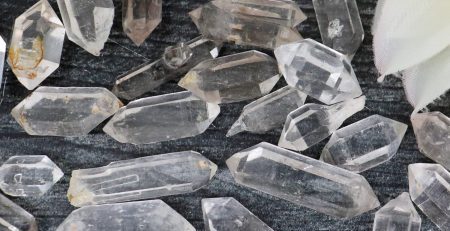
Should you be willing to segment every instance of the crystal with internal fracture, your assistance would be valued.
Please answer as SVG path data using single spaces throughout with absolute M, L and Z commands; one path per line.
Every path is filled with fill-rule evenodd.
M 311 39 L 306 39 L 301 42 L 283 45 L 275 49 L 275 55 L 277 59 L 280 70 L 289 86 L 295 87 L 312 97 L 326 104 L 332 104 L 360 96 L 362 93 L 360 86 L 353 69 L 348 60 L 344 55 Z
M 27 89 L 31 90 L 35 88 L 59 67 L 65 35 L 65 30 L 63 25 L 47 0 L 40 0 L 15 20 L 14 29 L 11 41 L 8 57 L 8 62 L 12 70 L 18 79 Z
M 162 17 L 162 0 L 122 0 L 122 23 L 124 31 L 133 42 L 137 45 L 141 45 L 144 41 L 158 25 L 161 21 Z
M 96 168 L 76 170 L 72 172 L 72 176 L 68 193 L 68 198 L 73 205 L 78 207 L 88 205 L 111 203 L 154 198 L 170 195 L 189 193 L 207 185 L 211 180 L 215 174 L 217 166 L 197 152 L 191 151 L 180 152 L 157 155 L 128 160 L 113 162 L 106 166 Z
M 203 61 L 188 72 L 185 77 L 180 80 L 179 85 L 188 90 L 200 98 L 208 102 L 215 103 L 228 103 L 241 101 L 260 97 L 269 93 L 278 81 L 280 77 L 278 71 L 276 62 L 272 57 L 257 51 L 253 50 L 248 52 L 239 53 L 210 60 Z
M 406 124 L 378 115 L 374 115 L 340 129 L 334 132 L 327 144 L 324 148 L 320 159 L 326 162 L 354 172 L 361 172 L 376 166 L 390 159 L 396 154 L 407 128 Z
M 29 213 L 19 206 L 4 196 L 0 194 L 0 230 L 5 231 L 37 231 L 38 229 L 37 224 L 34 217 Z
M 346 170 L 270 144 L 264 142 L 239 152 L 230 157 L 226 162 L 236 182 L 243 185 L 269 194 L 273 196 L 278 197 L 296 204 L 307 207 L 334 217 L 345 218 L 350 218 L 366 212 L 379 206 L 379 202 L 372 189 L 364 177 L 360 175 Z

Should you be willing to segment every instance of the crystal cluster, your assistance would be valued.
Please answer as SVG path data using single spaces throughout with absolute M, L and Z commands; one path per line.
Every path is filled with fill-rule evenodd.
M 37 224 L 34 217 L 29 213 L 22 208 L 11 201 L 7 198 L 0 194 L 0 230 L 5 231 L 38 231 Z
M 6 50 L 6 44 L 2 37 L 0 35 L 0 89 L 2 89 L 3 81 L 3 76 L 4 62 Z
M 162 17 L 162 0 L 122 0 L 122 23 L 124 31 L 137 46 L 141 45 L 144 41 L 150 34 L 158 25 L 161 21 Z

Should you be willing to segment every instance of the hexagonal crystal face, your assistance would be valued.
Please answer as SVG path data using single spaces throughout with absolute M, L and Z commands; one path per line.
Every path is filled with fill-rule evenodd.
M 124 31 L 137 46 L 141 45 L 144 41 L 150 34 L 158 25 L 161 21 L 162 17 L 162 0 L 122 0 L 122 22 Z

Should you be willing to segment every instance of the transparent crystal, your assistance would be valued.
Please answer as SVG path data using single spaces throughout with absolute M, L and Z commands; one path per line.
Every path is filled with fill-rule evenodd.
M 58 17 L 50 5 L 47 0 L 40 0 L 15 20 L 14 29 L 11 41 L 8 57 L 8 62 L 12 70 L 18 79 L 27 89 L 31 90 L 35 88 L 59 67 L 65 35 L 65 29 Z
M 27 133 L 31 135 L 50 136 L 81 136 L 87 134 L 103 121 L 115 113 L 121 107 L 122 103 L 109 91 L 104 88 L 94 87 L 39 87 L 12 110 L 11 114 Z
M 37 231 L 38 229 L 37 224 L 34 217 L 29 213 L 19 206 L 7 198 L 0 194 L 0 230 L 5 231 Z
M 228 103 L 241 101 L 256 98 L 268 94 L 279 80 L 278 68 L 275 60 L 266 54 L 254 50 L 221 57 L 216 59 L 203 61 L 188 72 L 185 77 L 181 79 L 178 85 L 190 91 L 203 100 L 213 103 Z
M 3 77 L 4 65 L 4 61 L 6 50 L 6 44 L 2 37 L 0 35 L 0 90 L 2 89 L 3 85 Z
M 73 211 L 57 229 L 57 231 L 92 231 L 109 230 L 150 231 L 195 231 L 195 228 L 183 217 L 161 200 L 150 200 L 144 201 L 122 203 L 91 206 L 87 206 Z
M 133 69 L 123 75 L 119 76 L 113 88 L 113 91 L 118 97 L 130 100 L 134 99 L 156 88 L 166 82 L 177 78 L 187 73 L 192 68 L 202 61 L 217 57 L 222 44 L 218 43 L 200 36 L 185 43 L 180 43 L 174 46 L 167 47 L 161 59 L 144 64 Z
M 77 207 L 89 205 L 122 202 L 127 201 L 147 199 L 193 192 L 209 184 L 217 169 L 216 165 L 198 153 L 193 151 L 180 152 L 157 155 L 127 160 L 113 162 L 106 166 L 96 168 L 76 170 L 72 172 L 72 176 L 68 193 L 68 197 L 71 203 Z
M 122 0 L 122 18 L 123 30 L 134 43 L 138 46 L 142 44 L 145 40 L 158 25 L 161 21 L 162 17 L 162 0 Z
M 231 197 L 222 197 L 220 198 L 206 198 L 201 200 L 204 220 L 205 226 L 206 231 L 274 231 L 245 207 L 235 199 Z
M 263 133 L 282 126 L 286 119 L 286 116 L 292 111 L 303 105 L 307 95 L 292 87 L 286 86 L 259 99 L 245 106 L 239 118 L 232 126 L 226 136 L 232 136 L 243 131 L 247 131 L 255 133 Z
M 364 31 L 358 9 L 356 0 L 313 0 L 313 4 L 321 35 L 323 44 L 332 48 L 337 51 L 346 55 L 351 58 L 352 58 L 361 44 L 364 38 Z
M 99 56 L 102 49 L 109 36 L 111 28 L 113 24 L 114 14 L 114 6 L 112 0 L 57 0 L 60 11 L 67 33 L 69 39 L 93 55 Z
M 226 163 L 237 183 L 269 194 L 273 196 L 278 197 L 296 204 L 307 207 L 334 217 L 345 218 L 350 218 L 366 212 L 379 206 L 379 202 L 372 189 L 364 177 L 346 170 L 273 145 L 264 142 L 237 153 L 229 158 Z
M 332 104 L 360 96 L 362 93 L 360 86 L 353 69 L 345 56 L 311 39 L 306 39 L 301 42 L 283 45 L 275 49 L 275 55 L 277 59 L 280 70 L 289 85 L 297 88 L 312 97 L 326 104 Z
M 396 154 L 407 128 L 406 124 L 389 119 L 379 115 L 373 115 L 336 131 L 332 135 L 329 141 L 323 150 L 321 157 L 323 161 L 354 172 L 361 172 L 376 166 L 387 161 Z
M 415 209 L 413 204 L 408 193 L 405 192 L 396 198 L 390 201 L 376 212 L 374 222 L 373 231 L 420 231 L 421 223 L 421 219 L 419 215 Z
M 278 146 L 294 150 L 302 151 L 325 139 L 338 129 L 346 119 L 364 108 L 365 102 L 365 96 L 363 96 L 358 98 L 349 100 L 336 104 L 328 106 L 316 104 L 306 104 L 288 115 L 282 132 L 279 141 Z

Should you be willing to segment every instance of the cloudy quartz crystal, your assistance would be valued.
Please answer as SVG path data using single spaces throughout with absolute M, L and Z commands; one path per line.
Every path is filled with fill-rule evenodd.
M 144 41 L 150 34 L 158 25 L 161 21 L 162 17 L 162 0 L 122 0 L 122 22 L 124 31 L 137 46 L 141 45 Z
M 0 195 L 0 230 L 5 231 L 37 231 L 38 229 L 37 224 L 35 219 L 32 215 L 16 204 L 1 194 Z

